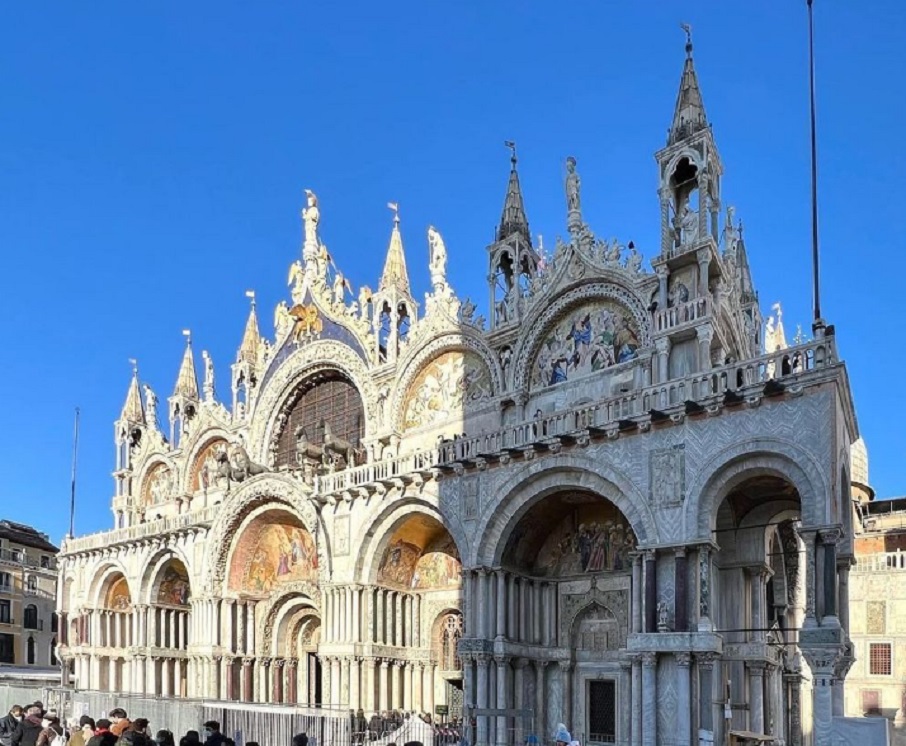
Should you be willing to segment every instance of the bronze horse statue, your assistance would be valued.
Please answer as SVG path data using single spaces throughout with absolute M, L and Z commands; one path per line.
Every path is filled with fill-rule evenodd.
M 357 462 L 357 456 L 359 452 L 355 445 L 344 439 L 334 436 L 329 422 L 326 419 L 321 422 L 323 433 L 323 450 L 329 454 L 336 456 L 340 456 L 345 459 L 347 467 L 355 466 Z

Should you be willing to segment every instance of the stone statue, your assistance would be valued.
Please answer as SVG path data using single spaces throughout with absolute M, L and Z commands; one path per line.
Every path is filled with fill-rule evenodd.
M 633 243 L 631 241 L 629 245 L 630 251 L 628 258 L 627 256 L 626 265 L 627 270 L 634 274 L 638 274 L 641 270 L 643 258 L 641 254 L 636 249 Z
M 290 315 L 286 301 L 282 301 L 275 307 L 274 320 L 274 327 L 278 343 L 289 330 L 293 323 L 292 317 Z
M 214 397 L 214 369 L 212 359 L 207 350 L 202 350 L 202 356 L 204 363 L 204 380 L 203 389 L 205 400 L 212 401 Z
M 607 264 L 619 264 L 621 258 L 622 246 L 615 237 L 614 238 L 609 249 L 605 252 L 604 259 Z
M 475 304 L 467 297 L 463 302 L 461 308 L 461 320 L 465 323 L 472 323 L 476 308 Z
M 320 215 L 317 197 L 311 190 L 306 189 L 307 207 L 303 210 L 303 214 L 305 237 L 305 248 L 316 251 L 318 246 L 317 231 Z
M 679 225 L 681 233 L 681 244 L 686 245 L 693 244 L 698 238 L 698 229 L 699 217 L 697 212 L 692 210 L 687 199 L 679 218 Z
M 345 292 L 348 284 L 341 272 L 337 271 L 335 275 L 333 286 L 333 293 L 334 303 L 338 305 L 344 304 Z
M 664 601 L 657 604 L 658 620 L 658 631 L 662 632 L 669 631 L 668 606 Z
M 156 428 L 158 423 L 157 416 L 158 397 L 153 391 L 150 386 L 146 382 L 143 387 L 146 405 L 146 419 L 151 427 Z
M 499 358 L 504 380 L 506 378 L 512 358 L 512 348 L 509 346 L 504 346 L 499 353 Z
M 358 298 L 358 303 L 362 318 L 368 320 L 368 307 L 372 299 L 372 290 L 366 285 L 360 287 Z
M 436 287 L 446 285 L 446 280 L 445 275 L 447 259 L 447 253 L 443 239 L 441 235 L 433 226 L 429 226 L 427 234 L 429 246 L 429 267 L 432 285 Z
M 735 254 L 740 236 L 739 230 L 735 224 L 735 209 L 732 205 L 727 208 L 726 224 L 724 230 L 724 253 Z
M 567 200 L 568 211 L 578 213 L 581 211 L 580 195 L 580 179 L 576 169 L 576 160 L 572 155 L 566 159 L 567 175 L 565 185 Z

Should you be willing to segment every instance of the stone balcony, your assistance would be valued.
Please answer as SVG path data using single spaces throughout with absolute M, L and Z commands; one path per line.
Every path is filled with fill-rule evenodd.
M 764 397 L 801 394 L 806 387 L 828 383 L 837 373 L 838 360 L 832 336 L 741 362 L 720 366 L 707 372 L 644 387 L 614 397 L 606 398 L 477 435 L 443 442 L 436 448 L 413 452 L 316 477 L 310 486 L 299 479 L 299 485 L 320 505 L 348 501 L 423 482 L 448 472 L 516 458 L 528 458 L 602 438 L 614 439 L 633 432 L 649 430 L 652 425 L 669 421 L 680 423 L 685 417 L 703 414 L 716 415 L 726 408 L 758 405 Z M 165 535 L 210 527 L 220 508 L 215 505 L 177 515 L 64 541 L 62 552 L 69 555 L 104 549 L 116 544 L 144 541 Z
M 662 333 L 681 329 L 688 325 L 692 325 L 710 317 L 711 313 L 712 299 L 708 296 L 703 296 L 678 305 L 655 311 L 654 316 L 654 333 Z

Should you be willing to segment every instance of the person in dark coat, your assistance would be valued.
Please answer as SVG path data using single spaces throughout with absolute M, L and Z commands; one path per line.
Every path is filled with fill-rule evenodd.
M 204 733 L 205 737 L 204 746 L 225 746 L 227 739 L 220 731 L 220 724 L 216 721 L 207 721 L 204 725 Z
M 111 732 L 111 721 L 105 718 L 97 720 L 94 734 L 87 742 L 86 746 L 115 746 L 117 740 L 117 736 Z
M 36 746 L 37 740 L 43 729 L 41 708 L 33 705 L 26 710 L 25 716 L 19 724 L 11 737 L 11 746 Z
M 0 746 L 11 746 L 11 739 L 13 734 L 24 717 L 24 713 L 23 708 L 19 705 L 13 705 L 10 709 L 8 715 L 0 720 Z
M 46 713 L 42 720 L 42 724 L 43 728 L 38 737 L 36 742 L 36 746 L 51 746 L 57 737 L 63 735 L 64 730 L 57 716 Z

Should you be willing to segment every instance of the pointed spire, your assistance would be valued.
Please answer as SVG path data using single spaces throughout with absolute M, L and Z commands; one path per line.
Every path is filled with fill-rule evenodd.
M 399 229 L 399 208 L 397 203 L 388 203 L 388 207 L 394 212 L 393 226 L 385 263 L 379 286 L 380 292 L 394 287 L 402 294 L 407 296 L 411 295 L 401 235 Z
M 176 384 L 173 395 L 195 400 L 199 400 L 199 391 L 191 343 L 191 334 L 189 330 L 184 330 L 183 333 L 186 338 L 186 347 L 178 375 Z
M 130 359 L 133 369 L 133 373 L 127 395 L 120 417 L 121 420 L 136 424 L 146 424 L 144 409 L 141 396 L 138 375 L 137 363 L 135 359 Z
M 504 145 L 511 149 L 511 167 L 505 200 L 500 223 L 497 233 L 496 241 L 501 241 L 514 234 L 519 234 L 531 245 L 531 235 L 524 206 L 524 202 L 517 170 L 517 158 L 515 141 L 506 141 Z
M 256 303 L 254 291 L 246 291 L 246 296 L 251 299 L 250 310 L 240 347 L 237 356 L 237 362 L 245 362 L 255 366 L 258 358 L 258 352 L 260 341 L 260 335 L 256 311 Z
M 672 145 L 682 139 L 689 137 L 708 126 L 702 97 L 693 62 L 693 48 L 691 34 L 691 26 L 687 24 L 681 24 L 687 38 L 685 47 L 686 55 L 673 121 L 668 136 L 668 145 Z

